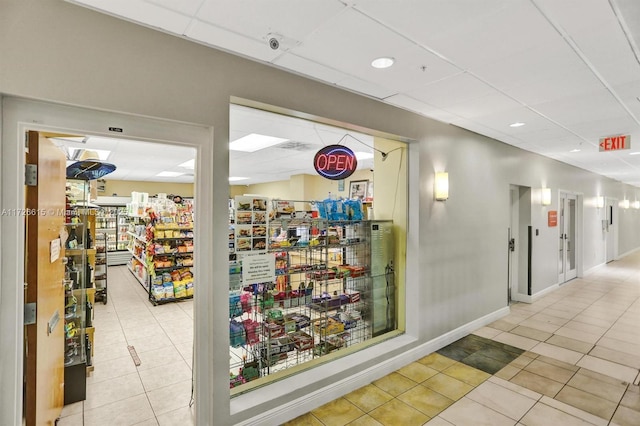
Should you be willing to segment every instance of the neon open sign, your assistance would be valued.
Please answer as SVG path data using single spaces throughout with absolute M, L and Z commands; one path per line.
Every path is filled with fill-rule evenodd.
M 357 160 L 355 155 L 352 150 L 345 146 L 339 145 L 329 145 L 319 150 L 314 157 L 314 167 L 318 174 L 328 179 L 335 180 L 343 179 L 351 176 L 357 167 Z

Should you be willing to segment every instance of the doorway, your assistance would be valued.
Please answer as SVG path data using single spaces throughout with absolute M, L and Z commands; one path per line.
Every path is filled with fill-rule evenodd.
M 509 305 L 513 301 L 524 301 L 530 294 L 530 287 L 529 272 L 530 268 L 531 214 L 531 188 L 522 186 L 510 185 L 510 224 L 508 230 L 508 275 L 507 300 Z
M 147 118 L 130 116 L 14 98 L 3 98 L 3 120 L 5 124 L 3 131 L 2 179 L 3 187 L 0 200 L 3 208 L 27 206 L 23 184 L 25 172 L 25 135 L 27 131 L 32 131 L 72 134 L 90 134 L 114 137 L 108 132 L 115 128 L 118 136 L 134 140 L 152 141 L 167 146 L 184 146 L 196 151 L 196 161 L 198 172 L 195 177 L 196 189 L 194 196 L 199 198 L 194 210 L 203 212 L 200 217 L 205 218 L 212 209 L 212 196 L 203 189 L 203 182 L 212 182 L 212 129 L 206 127 Z M 25 235 L 27 230 L 25 218 L 18 215 L 3 218 L 1 247 L 3 253 L 0 270 L 2 274 L 0 308 L 3 323 L 7 325 L 0 334 L 0 346 L 14 349 L 4 352 L 0 373 L 3 378 L 0 389 L 2 407 L 15 407 L 0 412 L 0 424 L 22 424 L 23 378 L 25 349 L 22 344 L 25 338 L 23 324 L 23 305 L 28 301 L 21 287 L 14 284 L 23 281 L 25 266 Z M 195 274 L 212 275 L 212 267 L 203 257 L 212 239 L 212 228 L 203 219 L 193 232 L 199 232 L 205 237 L 194 242 Z M 61 329 L 63 321 L 58 320 L 58 327 L 50 327 L 56 331 Z M 206 303 L 199 298 L 193 300 L 195 305 Z M 198 296 L 208 293 L 207 289 L 203 287 Z M 47 328 L 47 321 L 35 326 Z M 63 184 L 62 206 L 64 211 L 64 188 Z M 108 131 L 105 122 L 113 126 Z M 58 306 L 59 318 L 63 314 Z M 58 288 L 63 289 L 60 279 Z M 59 347 L 62 352 L 62 339 Z M 47 243 L 47 254 L 50 249 Z
M 603 228 L 605 235 L 605 263 L 609 263 L 616 259 L 617 255 L 617 239 L 618 203 L 617 199 L 607 197 L 605 201 L 606 216 Z
M 564 283 L 572 279 L 577 277 L 577 243 L 578 237 L 577 232 L 578 210 L 578 198 L 576 194 L 560 192 L 558 219 L 559 243 L 558 267 L 559 269 L 559 283 Z

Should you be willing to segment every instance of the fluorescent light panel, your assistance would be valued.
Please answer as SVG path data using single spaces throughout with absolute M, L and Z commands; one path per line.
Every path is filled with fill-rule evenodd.
M 245 180 L 250 179 L 247 177 L 230 177 L 228 178 L 229 182 Z
M 508 126 L 515 128 L 520 127 L 525 125 L 525 123 L 521 122 L 516 122 L 511 124 Z
M 229 145 L 229 149 L 234 151 L 253 152 L 273 146 L 287 141 L 288 139 L 252 133 L 248 135 L 231 142 Z
M 354 153 L 356 157 L 356 158 L 358 161 L 363 160 L 374 158 L 374 154 L 373 153 L 363 152 L 356 152 Z

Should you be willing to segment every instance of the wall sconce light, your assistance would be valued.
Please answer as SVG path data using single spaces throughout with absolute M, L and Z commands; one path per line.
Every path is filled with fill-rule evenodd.
M 632 207 L 635 209 L 640 209 L 640 201 L 637 200 L 632 203 Z
M 436 172 L 435 177 L 435 199 L 438 201 L 446 201 L 449 196 L 449 191 L 448 172 Z
M 597 208 L 603 208 L 604 206 L 604 197 L 602 196 L 597 196 L 596 201 Z
M 541 191 L 541 203 L 543 206 L 547 206 L 551 205 L 551 192 L 550 188 L 542 188 Z
M 630 201 L 628 199 L 624 199 L 621 204 L 622 204 L 622 208 L 627 209 L 630 207 Z

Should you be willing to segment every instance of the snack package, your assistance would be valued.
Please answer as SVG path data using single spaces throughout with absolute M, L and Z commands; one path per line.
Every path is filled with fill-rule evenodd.
M 190 280 L 186 280 L 185 288 L 187 297 L 193 296 L 194 290 L 194 283 L 192 279 L 188 279 Z
M 163 285 L 164 289 L 164 294 L 165 292 L 164 298 L 169 299 L 174 298 L 174 289 L 173 282 L 171 281 L 167 281 L 166 283 L 165 281 Z
M 157 300 L 166 298 L 165 297 L 164 286 L 161 284 L 159 285 L 152 285 L 152 296 Z
M 175 281 L 174 283 L 173 281 L 173 286 L 174 294 L 176 298 L 183 298 L 187 296 L 185 283 L 182 281 Z

